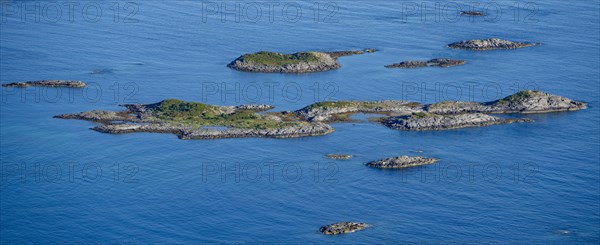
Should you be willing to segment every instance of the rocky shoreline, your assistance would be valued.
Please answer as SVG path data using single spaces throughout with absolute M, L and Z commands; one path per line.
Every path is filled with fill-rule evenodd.
M 320 227 L 319 232 L 320 232 L 325 235 L 337 235 L 341 234 L 350 233 L 368 228 L 368 227 L 372 226 L 366 223 L 348 222 L 340 222 L 328 225 L 327 225 Z
M 340 57 L 352 55 L 357 55 L 376 52 L 376 49 L 367 49 L 363 50 L 344 51 L 326 52 L 302 52 L 291 54 L 284 54 L 264 51 L 251 54 L 246 54 L 241 56 L 226 66 L 239 71 L 248 72 L 271 73 L 304 73 L 319 72 L 337 69 L 342 66 L 336 61 Z
M 480 127 L 493 125 L 506 124 L 525 122 L 533 122 L 533 120 L 527 119 L 504 119 L 480 113 L 442 115 L 422 112 L 408 116 L 390 117 L 382 119 L 382 124 L 392 129 L 418 131 L 439 130 L 444 130 L 474 127 Z
M 400 156 L 401 157 L 396 157 L 373 161 L 366 164 L 366 166 L 375 168 L 390 169 L 397 169 L 427 165 L 436 163 L 439 160 L 435 158 L 420 157 Z
M 471 50 L 482 51 L 486 50 L 507 49 L 515 49 L 528 47 L 540 45 L 540 43 L 522 42 L 515 42 L 507 40 L 504 40 L 496 38 L 488 38 L 490 39 L 474 40 L 469 40 L 452 43 L 448 45 L 449 48 L 458 49 Z
M 19 87 L 23 88 L 28 87 L 58 87 L 77 88 L 81 88 L 86 86 L 86 83 L 79 81 L 57 80 L 41 80 L 37 81 L 17 82 L 5 84 L 2 84 L 2 87 Z
M 384 66 L 387 68 L 409 68 L 432 67 L 443 67 L 443 68 L 455 66 L 463 65 L 467 62 L 466 61 L 446 58 L 435 58 L 437 59 L 433 59 L 426 61 L 405 61 L 398 63 Z

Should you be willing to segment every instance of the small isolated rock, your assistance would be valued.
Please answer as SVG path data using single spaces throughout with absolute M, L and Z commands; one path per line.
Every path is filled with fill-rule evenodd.
M 394 169 L 412 167 L 431 164 L 435 163 L 439 160 L 435 158 L 417 157 L 401 156 L 399 157 L 389 158 L 381 160 L 373 161 L 366 164 L 367 166 L 372 167 L 379 168 Z
M 496 38 L 488 38 L 490 39 L 475 40 L 471 40 L 456 42 L 448 45 L 448 47 L 455 49 L 476 50 L 482 51 L 483 50 L 508 49 L 514 49 L 527 47 L 540 45 L 540 43 L 520 42 L 515 42 L 507 40 L 504 40 Z
M 350 159 L 354 156 L 353 155 L 345 154 L 329 154 L 325 156 L 328 158 L 333 159 L 345 160 Z
M 461 15 L 470 16 L 486 16 L 486 14 L 482 12 L 474 11 L 463 11 L 462 10 Z
M 466 63 L 466 61 L 462 60 L 458 60 L 446 58 L 435 58 L 437 59 L 433 59 L 426 61 L 403 61 L 403 62 L 385 66 L 387 68 L 409 68 L 430 67 L 450 67 L 455 66 L 462 65 Z
M 39 81 L 17 82 L 14 83 L 2 84 L 3 87 L 30 87 L 34 86 L 41 87 L 62 87 L 79 88 L 87 86 L 84 82 L 80 81 L 55 80 L 41 80 Z
M 370 225 L 366 223 L 346 222 L 339 222 L 333 224 L 327 225 L 320 228 L 319 230 L 322 234 L 329 235 L 335 235 L 340 234 L 351 233 L 357 231 L 362 230 L 370 226 Z
M 378 51 L 379 50 L 371 48 L 367 48 L 363 50 L 365 53 L 374 53 Z

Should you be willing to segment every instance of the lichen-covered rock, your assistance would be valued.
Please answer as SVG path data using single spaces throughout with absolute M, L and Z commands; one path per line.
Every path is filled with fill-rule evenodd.
M 526 90 L 517 93 L 497 101 L 485 104 L 491 108 L 487 111 L 496 113 L 500 112 L 505 113 L 540 113 L 564 111 L 571 111 L 585 109 L 587 108 L 587 104 L 582 102 L 575 101 L 564 97 L 543 92 L 530 90 Z
M 4 87 L 30 87 L 34 86 L 39 87 L 59 87 L 78 88 L 85 87 L 86 83 L 79 81 L 56 80 L 55 80 L 42 80 L 38 81 L 18 82 L 13 83 L 3 84 L 1 85 Z
M 370 227 L 370 225 L 366 223 L 348 222 L 340 222 L 336 223 L 320 227 L 319 231 L 323 234 L 328 235 L 335 235 L 355 232 Z
M 325 102 L 318 102 L 296 111 L 299 115 L 309 121 L 318 122 L 326 122 L 349 121 L 348 115 L 359 113 L 369 113 L 388 114 L 403 115 L 412 113 L 422 111 L 422 105 L 419 103 L 406 101 L 390 100 L 384 101 L 347 101 Z
M 485 103 L 453 101 L 446 101 L 428 105 L 424 108 L 428 112 L 438 114 L 478 113 L 500 114 L 501 113 L 543 113 L 565 111 L 572 111 L 586 109 L 588 104 L 576 101 L 560 96 L 533 90 L 525 90 L 499 100 Z
M 475 40 L 471 40 L 456 42 L 448 45 L 448 47 L 455 49 L 476 50 L 485 50 L 506 49 L 514 49 L 540 45 L 539 43 L 523 42 L 515 42 L 507 40 L 504 40 L 496 38 L 489 38 L 491 39 Z
M 347 160 L 352 158 L 353 156 L 354 155 L 344 154 L 329 154 L 325 156 L 330 159 Z
M 55 118 L 68 119 L 76 119 L 83 120 L 100 122 L 121 121 L 130 121 L 135 119 L 126 113 L 123 113 L 111 111 L 101 110 L 93 110 L 74 114 L 63 114 L 55 116 Z
M 472 127 L 477 127 L 501 124 L 506 124 L 520 122 L 532 122 L 528 119 L 504 119 L 480 113 L 440 115 L 422 112 L 423 113 L 418 113 L 408 116 L 390 117 L 382 119 L 382 123 L 386 126 L 394 129 L 415 131 L 438 130 L 445 130 Z
M 366 164 L 367 166 L 376 168 L 393 169 L 405 168 L 418 166 L 432 164 L 436 163 L 439 160 L 435 158 L 420 157 L 400 156 L 401 157 L 388 158 L 380 160 L 373 161 Z
M 264 137 L 271 138 L 290 138 L 325 135 L 335 131 L 330 125 L 317 123 L 312 124 L 306 123 L 279 128 L 257 129 L 231 128 L 223 130 L 216 130 L 208 128 L 197 128 L 189 125 L 183 124 L 160 122 L 156 123 L 124 124 L 104 124 L 97 126 L 91 129 L 100 132 L 114 134 L 121 134 L 139 132 L 162 133 L 169 133 L 177 135 L 181 139 L 187 140 L 194 139 L 208 139 L 239 138 Z
M 409 68 L 430 67 L 445 67 L 443 68 L 455 66 L 462 65 L 466 63 L 464 60 L 460 60 L 444 58 L 435 58 L 437 59 L 433 59 L 426 61 L 403 61 L 403 62 L 385 66 L 387 68 Z

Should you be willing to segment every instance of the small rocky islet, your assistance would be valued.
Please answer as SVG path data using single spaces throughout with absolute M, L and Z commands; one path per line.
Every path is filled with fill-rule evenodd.
M 16 82 L 12 83 L 2 84 L 2 87 L 18 87 L 22 88 L 29 87 L 58 87 L 77 88 L 81 88 L 86 86 L 86 83 L 85 83 L 81 81 L 59 80 L 38 80 L 38 81 Z
M 346 154 L 329 154 L 325 156 L 326 158 L 340 160 L 347 160 L 352 158 L 353 156 L 354 155 Z
M 286 138 L 327 135 L 335 131 L 329 123 L 345 122 L 352 121 L 351 115 L 358 113 L 385 115 L 376 121 L 392 129 L 417 131 L 432 130 L 443 130 L 525 122 L 532 122 L 532 120 L 523 118 L 500 118 L 487 114 L 518 113 L 524 114 L 582 110 L 587 108 L 587 104 L 559 96 L 537 91 L 526 90 L 496 101 L 482 103 L 474 102 L 448 101 L 425 105 L 416 102 L 391 100 L 383 101 L 350 101 L 318 102 L 296 111 L 267 112 L 274 108 L 269 105 L 218 106 L 195 102 L 188 102 L 172 99 L 153 104 L 134 104 L 124 105 L 125 110 L 116 112 L 96 110 L 72 114 L 55 115 L 56 118 L 93 121 L 100 124 L 92 129 L 104 133 L 117 134 L 139 132 L 172 133 L 183 139 L 205 139 L 259 137 Z
M 331 224 L 320 227 L 319 232 L 325 235 L 336 235 L 355 232 L 361 230 L 362 230 L 372 226 L 366 223 L 352 222 L 339 222 L 337 223 Z
M 411 68 L 432 67 L 441 67 L 445 68 L 455 66 L 463 65 L 467 62 L 466 61 L 447 58 L 436 58 L 431 60 L 423 61 L 405 61 L 398 63 L 384 66 L 387 68 Z
M 461 15 L 468 16 L 486 16 L 486 13 L 477 11 L 461 11 Z
M 517 42 L 495 38 L 489 38 L 487 39 L 480 39 L 461 41 L 449 44 L 448 47 L 454 49 L 472 50 L 479 51 L 489 50 L 506 49 L 515 49 L 528 47 L 540 45 L 540 43 L 524 42 Z
M 250 54 L 246 54 L 241 56 L 226 66 L 239 71 L 248 72 L 271 73 L 306 73 L 327 71 L 337 69 L 341 67 L 337 59 L 344 56 L 357 55 L 376 52 L 376 50 L 367 48 L 363 50 L 324 52 L 301 52 L 290 54 L 286 54 L 264 51 Z
M 419 166 L 433 164 L 439 160 L 435 158 L 422 157 L 400 156 L 398 157 L 388 158 L 380 160 L 373 161 L 366 164 L 366 166 L 375 168 L 390 169 L 399 169 Z

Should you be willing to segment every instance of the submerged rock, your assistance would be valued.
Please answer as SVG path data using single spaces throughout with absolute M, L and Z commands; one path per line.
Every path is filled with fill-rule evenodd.
M 514 49 L 540 45 L 540 43 L 520 42 L 516 42 L 494 38 L 478 40 L 471 40 L 456 42 L 448 45 L 448 47 L 455 49 L 476 50 L 484 50 L 507 49 Z
M 42 80 L 38 81 L 18 82 L 13 83 L 3 84 L 1 85 L 4 87 L 30 87 L 34 86 L 41 87 L 61 87 L 78 88 L 85 87 L 86 83 L 79 81 L 56 80 L 55 80 Z
M 418 166 L 432 164 L 436 163 L 439 160 L 435 158 L 418 157 L 400 156 L 401 157 L 387 158 L 382 160 L 378 160 L 370 162 L 365 165 L 376 168 L 393 169 L 413 167 Z
M 353 155 L 345 154 L 329 154 L 327 155 L 326 156 L 326 157 L 331 159 L 346 160 L 350 159 L 354 156 Z
M 93 71 L 89 74 L 95 75 L 110 74 L 112 74 L 116 71 L 113 69 L 97 69 Z
M 291 54 L 284 54 L 264 51 L 252 54 L 242 55 L 227 66 L 236 70 L 248 72 L 279 73 L 304 73 L 326 71 L 340 68 L 342 66 L 336 61 L 339 57 L 358 54 L 371 53 L 376 51 L 373 49 L 366 49 L 363 51 L 346 51 L 324 52 L 302 52 Z
M 501 124 L 507 124 L 521 122 L 533 122 L 529 119 L 504 119 L 480 113 L 443 115 L 421 112 L 408 116 L 390 117 L 382 119 L 382 123 L 386 126 L 393 129 L 417 131 L 434 130 L 443 130 L 473 127 L 477 127 Z
M 530 90 L 525 90 L 499 100 L 485 103 L 453 101 L 446 101 L 428 105 L 424 108 L 427 112 L 439 114 L 477 113 L 488 113 L 492 114 L 509 113 L 541 113 L 582 110 L 587 108 L 587 104 L 582 102 L 575 101 L 564 97 L 543 92 Z
M 385 66 L 387 68 L 409 68 L 430 67 L 450 67 L 455 66 L 462 65 L 466 63 L 464 60 L 459 60 L 444 58 L 435 58 L 437 59 L 433 59 L 426 61 L 406 61 L 399 63 L 394 64 Z
M 346 222 L 340 222 L 336 223 L 320 227 L 319 231 L 323 234 L 328 235 L 335 235 L 355 232 L 370 227 L 370 225 L 366 223 Z
M 461 11 L 461 15 L 470 16 L 486 16 L 486 14 L 482 12 L 474 11 Z

